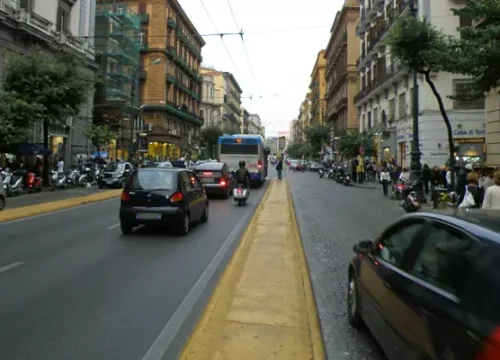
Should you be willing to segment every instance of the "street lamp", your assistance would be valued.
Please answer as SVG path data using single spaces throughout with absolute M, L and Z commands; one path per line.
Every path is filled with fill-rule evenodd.
M 413 75 L 413 95 L 412 99 L 413 113 L 413 134 L 411 156 L 411 162 L 410 166 L 411 174 L 411 178 L 412 182 L 421 178 L 421 170 L 422 166 L 420 160 L 419 137 L 419 113 L 418 115 L 419 107 L 418 80 L 418 75 L 416 69 L 412 69 Z M 418 3 L 414 0 L 410 0 L 409 4 L 411 15 L 416 18 L 418 15 Z M 422 189 L 421 182 L 417 182 L 418 186 L 414 189 L 419 195 L 421 199 Z
M 135 88 L 136 80 L 138 73 L 141 68 L 137 67 L 134 71 L 133 76 L 133 81 L 131 89 L 131 97 L 132 117 L 130 127 L 130 134 L 131 148 L 133 148 L 134 131 L 135 123 L 135 108 L 134 104 L 135 94 Z M 152 65 L 158 65 L 162 62 L 160 58 L 154 60 L 149 64 L 143 67 L 142 68 L 142 70 Z M 142 113 L 143 108 L 141 105 L 140 110 Z

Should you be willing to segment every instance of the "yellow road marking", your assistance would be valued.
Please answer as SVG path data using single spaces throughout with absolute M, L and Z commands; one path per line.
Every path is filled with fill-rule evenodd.
M 192 335 L 188 341 L 180 358 L 184 360 L 250 360 L 265 359 L 308 360 L 306 359 L 324 360 L 324 353 L 322 339 L 306 263 L 293 210 L 288 184 L 286 180 L 273 180 L 270 185 L 242 238 L 241 243 L 229 263 Z

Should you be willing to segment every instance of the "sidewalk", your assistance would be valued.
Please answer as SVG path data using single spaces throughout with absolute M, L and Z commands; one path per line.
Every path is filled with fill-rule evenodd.
M 48 188 L 44 188 L 42 192 L 38 193 L 28 194 L 12 197 L 7 198 L 7 205 L 6 210 L 11 209 L 27 206 L 40 204 L 54 201 L 68 199 L 77 197 L 86 196 L 100 192 L 103 192 L 107 190 L 99 190 L 97 186 L 94 186 L 89 188 L 78 188 L 65 190 L 63 191 L 57 190 L 53 192 Z
M 324 359 L 323 345 L 310 281 L 293 209 L 289 188 L 288 181 L 272 180 L 268 189 L 245 233 L 238 248 L 225 271 L 186 346 L 180 359 L 193 360 L 256 360 L 263 359 L 268 360 L 281 359 L 285 360 Z

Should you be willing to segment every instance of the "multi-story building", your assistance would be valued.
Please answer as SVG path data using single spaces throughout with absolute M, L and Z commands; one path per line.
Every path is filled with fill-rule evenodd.
M 202 95 L 200 109 L 200 113 L 202 118 L 204 118 L 204 126 L 212 127 L 213 126 L 222 128 L 222 119 L 221 108 L 219 99 L 221 98 L 220 91 L 216 88 L 214 75 L 210 73 L 203 73 L 202 76 Z
M 278 145 L 279 139 L 278 137 L 267 137 L 266 139 L 266 143 L 269 149 L 270 153 L 275 155 L 279 153 L 279 149 Z
M 205 43 L 177 0 L 150 1 L 128 0 L 127 3 L 130 8 L 141 16 L 141 56 L 139 66 L 140 75 L 139 96 L 141 104 L 139 114 L 140 119 L 134 123 L 142 128 L 136 130 L 147 133 L 148 151 L 149 156 L 175 157 L 182 156 L 192 156 L 196 153 L 200 138 L 200 131 L 205 121 L 200 115 L 201 86 L 202 80 L 199 70 L 202 59 L 201 51 Z
M 241 124 L 241 133 L 245 134 L 249 134 L 249 121 L 250 114 L 245 108 L 241 107 L 241 120 L 240 118 Z
M 103 78 L 96 86 L 94 101 L 94 123 L 108 125 L 119 135 L 118 139 L 109 144 L 108 150 L 111 158 L 129 158 L 128 154 L 133 146 L 134 138 L 130 136 L 130 127 L 140 106 L 138 92 L 139 79 L 144 80 L 145 72 L 139 72 L 140 52 L 140 35 L 141 21 L 148 18 L 134 12 L 124 4 L 105 1 L 98 1 L 96 9 L 95 36 L 96 61 L 99 65 Z
M 325 101 L 326 86 L 325 75 L 326 67 L 325 50 L 321 50 L 318 54 L 311 75 L 310 89 L 311 95 L 311 125 L 319 125 L 323 124 L 323 120 L 326 116 L 325 114 L 326 110 Z
M 299 115 L 298 118 L 301 124 L 302 133 L 301 134 L 301 141 L 303 142 L 307 141 L 304 130 L 309 126 L 310 126 L 311 118 L 311 94 L 312 93 L 308 92 L 300 107 L 299 111 Z
M 259 134 L 264 137 L 265 133 L 265 129 L 261 122 L 261 119 L 259 115 L 254 113 L 249 115 L 249 122 L 248 133 L 251 134 Z
M 34 45 L 39 47 L 50 56 L 58 49 L 65 49 L 75 54 L 81 61 L 81 72 L 87 74 L 95 73 L 98 69 L 94 59 L 94 48 L 93 44 L 95 15 L 95 1 L 87 0 L 62 0 L 58 1 L 34 0 L 1 0 L 0 5 L 0 67 L 0 89 L 4 76 L 4 72 L 6 52 L 10 50 L 20 53 L 28 53 Z M 63 125 L 50 125 L 48 134 L 44 134 L 42 122 L 34 125 L 30 142 L 43 145 L 45 135 L 49 137 L 49 146 L 56 156 L 62 156 L 68 164 L 72 161 L 77 154 L 85 154 L 89 151 L 88 140 L 82 131 L 92 122 L 93 91 L 89 90 L 87 100 L 82 104 L 80 113 L 73 117 L 68 117 Z
M 494 90 L 490 91 L 486 98 L 486 145 L 487 149 L 486 164 L 493 167 L 500 168 L 500 98 L 499 89 Z
M 292 144 L 297 144 L 302 142 L 302 125 L 299 119 L 295 119 L 290 122 L 290 140 Z
M 379 146 L 379 159 L 387 160 L 394 157 L 402 167 L 409 167 L 412 137 L 412 108 L 411 103 L 413 88 L 411 73 L 390 58 L 390 50 L 384 45 L 384 41 L 396 18 L 409 13 L 409 3 L 402 0 L 363 0 L 360 5 L 360 16 L 357 33 L 360 38 L 360 55 L 358 67 L 360 78 L 361 90 L 355 97 L 355 105 L 358 109 L 360 126 L 361 131 L 368 130 L 377 135 L 375 139 Z M 433 73 L 432 79 L 443 98 L 445 108 L 452 123 L 454 138 L 458 149 L 457 156 L 467 161 L 478 161 L 484 156 L 485 126 L 485 100 L 465 101 L 448 99 L 447 95 L 460 95 L 468 93 L 471 88 L 471 80 L 464 76 L 444 73 Z M 446 129 L 438 108 L 437 102 L 427 84 L 420 77 L 418 90 L 419 102 L 419 135 L 422 164 L 435 165 L 442 165 L 446 163 L 449 153 Z M 450 1 L 424 1 L 418 9 L 418 15 L 451 36 L 457 36 L 456 29 L 464 19 L 454 16 L 450 9 L 461 6 Z
M 215 122 L 224 130 L 237 133 L 241 132 L 241 95 L 242 91 L 236 80 L 232 74 L 228 72 L 219 71 L 209 68 L 201 68 L 201 73 L 203 77 L 210 76 L 213 78 L 214 94 L 214 99 L 212 108 L 219 108 L 218 112 L 212 112 L 212 116 L 209 121 Z
M 347 131 L 358 131 L 357 115 L 357 111 L 354 105 L 354 97 L 359 90 L 359 82 L 356 62 L 359 56 L 359 39 L 356 34 L 356 25 L 359 14 L 359 0 L 346 0 L 341 10 L 337 14 L 330 32 L 332 33 L 325 52 L 327 63 L 325 77 L 327 83 L 326 98 L 326 111 L 327 121 L 331 125 L 333 139 L 336 139 L 347 134 Z M 333 144 L 334 150 L 336 147 L 336 141 L 334 140 Z

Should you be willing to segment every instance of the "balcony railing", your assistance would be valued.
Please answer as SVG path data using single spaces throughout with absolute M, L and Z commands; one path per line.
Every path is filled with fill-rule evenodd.
M 355 95 L 354 99 L 354 103 L 358 102 L 364 98 L 377 88 L 382 85 L 389 80 L 395 75 L 400 72 L 401 68 L 400 66 L 395 64 L 390 64 L 386 69 L 386 70 L 375 76 L 376 77 L 359 92 Z

